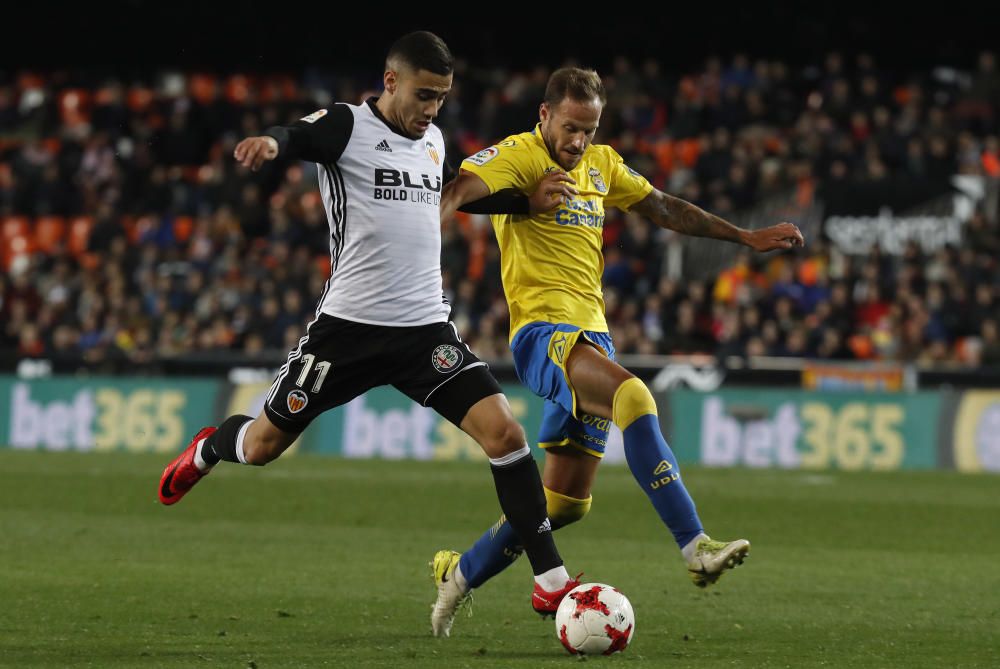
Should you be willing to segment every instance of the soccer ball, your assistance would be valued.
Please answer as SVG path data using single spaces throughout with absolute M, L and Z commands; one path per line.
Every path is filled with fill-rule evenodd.
M 598 583 L 585 583 L 571 590 L 560 603 L 555 616 L 557 637 L 570 654 L 603 654 L 608 655 L 625 650 L 634 635 L 635 621 L 633 609 L 625 595 L 611 586 Z

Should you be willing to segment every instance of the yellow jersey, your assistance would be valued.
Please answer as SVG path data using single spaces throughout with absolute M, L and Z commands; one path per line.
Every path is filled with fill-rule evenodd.
M 490 215 L 501 252 L 501 275 L 510 314 L 510 340 L 526 324 L 537 321 L 572 324 L 584 330 L 608 332 L 602 289 L 604 262 L 602 250 L 605 207 L 616 207 L 626 210 L 646 197 L 654 188 L 645 178 L 625 165 L 620 155 L 611 146 L 591 144 L 574 170 L 568 172 L 579 193 L 550 211 L 535 215 Z M 542 137 L 539 123 L 533 131 L 515 135 L 466 159 L 460 167 L 481 178 L 492 193 L 511 188 L 530 194 L 544 175 L 560 167 L 550 156 Z

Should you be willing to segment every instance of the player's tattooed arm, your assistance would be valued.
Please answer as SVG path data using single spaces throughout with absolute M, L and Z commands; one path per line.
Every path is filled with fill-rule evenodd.
M 736 226 L 682 199 L 671 196 L 655 189 L 649 195 L 632 207 L 632 211 L 647 217 L 660 226 L 690 236 L 712 238 L 745 245 L 759 252 L 764 252 L 777 249 L 787 249 L 804 244 L 804 238 L 796 225 L 786 222 L 758 230 L 747 230 Z

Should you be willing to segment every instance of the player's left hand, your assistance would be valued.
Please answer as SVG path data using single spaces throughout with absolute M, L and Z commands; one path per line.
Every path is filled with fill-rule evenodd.
M 792 223 L 784 222 L 779 224 L 750 232 L 748 236 L 748 246 L 759 252 L 765 252 L 780 249 L 788 249 L 798 246 L 804 246 L 804 238 L 798 227 Z

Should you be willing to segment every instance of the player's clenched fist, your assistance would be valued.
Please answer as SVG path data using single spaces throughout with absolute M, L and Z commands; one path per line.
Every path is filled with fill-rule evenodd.
M 254 171 L 258 170 L 264 162 L 276 158 L 278 154 L 278 142 L 271 136 L 257 136 L 244 139 L 237 145 L 234 151 L 234 157 L 242 165 Z

